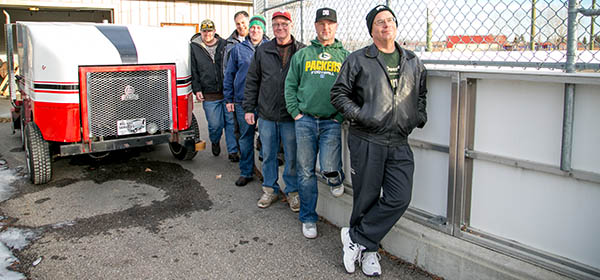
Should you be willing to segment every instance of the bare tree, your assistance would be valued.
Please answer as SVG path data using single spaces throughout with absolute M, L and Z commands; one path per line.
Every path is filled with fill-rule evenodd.
M 549 5 L 543 8 L 537 7 L 542 10 L 542 17 L 546 22 L 546 24 L 541 26 L 541 30 L 543 30 L 540 35 L 546 37 L 544 41 L 550 41 L 558 44 L 562 42 L 566 42 L 567 34 L 567 11 L 566 7 L 562 6 L 552 6 L 552 2 Z M 544 40 L 544 37 L 539 39 Z

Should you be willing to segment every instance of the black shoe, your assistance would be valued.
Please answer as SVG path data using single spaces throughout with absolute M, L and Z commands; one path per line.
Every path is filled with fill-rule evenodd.
M 250 182 L 253 181 L 253 177 L 246 177 L 240 176 L 236 182 L 235 181 L 235 185 L 240 187 L 243 186 L 244 186 Z
M 228 159 L 232 162 L 238 162 L 240 161 L 240 157 L 238 153 L 231 153 L 228 155 Z
M 212 154 L 215 156 L 219 156 L 221 151 L 220 144 L 218 143 L 212 143 L 211 146 L 212 150 Z

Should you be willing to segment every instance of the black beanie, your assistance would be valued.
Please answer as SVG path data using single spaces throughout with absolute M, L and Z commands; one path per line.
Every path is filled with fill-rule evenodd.
M 374 20 L 377 14 L 383 11 L 389 11 L 395 19 L 396 17 L 394 13 L 388 6 L 383 5 L 379 5 L 375 7 L 367 14 L 366 19 L 369 35 L 372 37 L 371 33 Z M 396 19 L 396 28 L 398 25 L 398 23 Z

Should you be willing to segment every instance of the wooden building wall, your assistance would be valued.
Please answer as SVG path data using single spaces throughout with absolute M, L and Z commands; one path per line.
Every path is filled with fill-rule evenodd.
M 158 1 L 148 0 L 33 0 L 29 1 L 17 0 L 0 0 L 0 8 L 27 9 L 35 18 L 35 13 L 46 10 L 59 10 L 76 12 L 84 10 L 103 10 L 112 12 L 112 22 L 119 24 L 129 24 L 159 26 L 165 23 L 188 24 L 199 24 L 202 20 L 209 18 L 215 22 L 217 33 L 226 38 L 235 28 L 232 16 L 238 11 L 243 10 L 252 15 L 253 10 L 252 1 L 209 1 L 187 0 L 162 0 Z

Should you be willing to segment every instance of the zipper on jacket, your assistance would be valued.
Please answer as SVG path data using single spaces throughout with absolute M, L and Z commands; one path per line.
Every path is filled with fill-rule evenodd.
M 217 50 L 219 46 L 218 47 L 219 42 L 217 42 L 217 45 L 215 49 L 215 57 L 211 57 L 210 55 L 204 46 L 202 46 L 202 48 L 208 57 L 211 58 L 215 75 L 215 81 L 217 85 L 217 91 L 218 89 L 219 81 L 218 77 L 219 74 L 217 70 L 216 63 Z
M 212 61 L 213 67 L 215 74 L 215 81 L 217 85 L 217 89 L 218 89 L 219 81 L 218 76 L 218 72 L 216 68 L 216 58 L 218 46 L 219 42 L 217 42 L 217 46 L 215 50 L 215 58 L 212 58 L 209 53 L 204 46 L 205 45 L 199 44 L 198 44 L 205 53 Z M 221 86 L 222 88 L 222 85 Z
M 396 119 L 396 111 L 395 107 L 396 91 L 395 91 L 392 86 L 393 93 L 392 96 L 392 123 L 394 123 L 395 125 Z M 393 130 L 390 130 L 388 134 L 388 143 L 391 143 L 392 133 Z

